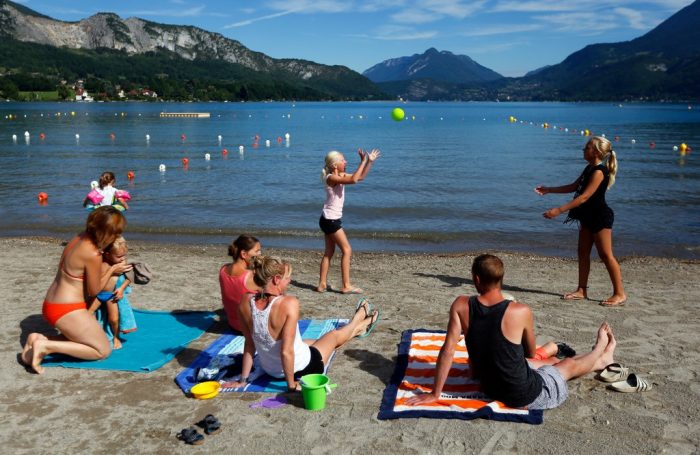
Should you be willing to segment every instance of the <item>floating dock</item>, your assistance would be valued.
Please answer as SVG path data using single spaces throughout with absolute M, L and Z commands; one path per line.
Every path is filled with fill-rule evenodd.
M 160 115 L 161 118 L 210 118 L 210 113 L 206 112 L 161 112 Z

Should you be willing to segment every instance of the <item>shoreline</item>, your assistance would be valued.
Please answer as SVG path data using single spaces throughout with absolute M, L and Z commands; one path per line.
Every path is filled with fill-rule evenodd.
M 402 330 L 420 328 L 445 329 L 449 306 L 457 295 L 475 293 L 469 273 L 474 253 L 353 253 L 352 283 L 363 288 L 372 303 L 381 309 L 381 320 L 369 338 L 353 341 L 339 352 L 328 374 L 338 385 L 322 412 L 308 412 L 292 403 L 274 411 L 248 408 L 271 395 L 223 393 L 211 400 L 200 401 L 185 397 L 173 380 L 224 328 L 219 321 L 165 366 L 149 374 L 51 368 L 42 376 L 27 373 L 15 359 L 28 332 L 48 330 L 40 315 L 42 299 L 55 274 L 64 239 L 53 237 L 0 238 L 0 282 L 6 283 L 2 298 L 5 315 L 0 324 L 4 336 L 0 348 L 9 365 L 0 372 L 0 385 L 6 393 L 0 400 L 0 410 L 7 420 L 0 429 L 9 450 L 18 453 L 50 451 L 191 453 L 192 448 L 175 439 L 175 434 L 212 412 L 222 422 L 221 434 L 205 437 L 204 450 L 270 453 L 392 453 L 482 453 L 501 452 L 536 453 L 660 453 L 696 453 L 700 445 L 700 387 L 696 386 L 700 369 L 700 319 L 696 308 L 700 293 L 700 261 L 650 257 L 621 257 L 622 276 L 630 299 L 625 307 L 610 309 L 600 307 L 596 301 L 562 301 L 559 296 L 576 285 L 576 259 L 496 251 L 506 265 L 504 290 L 534 308 L 537 341 L 564 341 L 580 353 L 589 350 L 600 322 L 608 319 L 619 342 L 615 358 L 653 383 L 654 389 L 642 394 L 621 394 L 610 391 L 591 375 L 569 382 L 570 397 L 561 407 L 545 412 L 543 425 L 535 426 L 480 420 L 403 419 L 379 422 L 376 417 L 384 389 L 394 369 L 397 346 Z M 228 259 L 225 245 L 187 245 L 154 243 L 130 240 L 130 260 L 147 262 L 155 275 L 151 284 L 135 287 L 131 297 L 134 307 L 168 311 L 184 309 L 216 311 L 221 307 L 217 271 Z M 300 298 L 302 318 L 347 317 L 353 312 L 359 296 L 314 292 L 322 251 L 270 248 L 262 237 L 263 251 L 289 260 L 294 268 L 289 293 Z M 589 296 L 597 300 L 607 297 L 612 289 L 604 267 L 597 259 L 592 264 Z M 331 285 L 339 282 L 339 252 L 329 274 Z

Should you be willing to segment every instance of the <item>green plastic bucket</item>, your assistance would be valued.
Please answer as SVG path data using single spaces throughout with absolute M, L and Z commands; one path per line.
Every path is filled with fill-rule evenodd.
M 331 389 L 337 387 L 337 384 L 329 384 L 330 380 L 326 375 L 320 374 L 310 374 L 308 375 L 302 376 L 300 381 L 302 389 L 302 393 L 305 407 L 308 410 L 321 410 L 325 408 L 326 400 L 326 395 L 331 393 Z

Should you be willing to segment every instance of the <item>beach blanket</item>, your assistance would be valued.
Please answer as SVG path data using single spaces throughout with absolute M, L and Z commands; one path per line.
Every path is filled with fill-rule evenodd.
M 484 395 L 478 381 L 470 377 L 468 353 L 462 336 L 457 347 L 449 375 L 439 401 L 423 406 L 408 406 L 404 403 L 418 391 L 430 391 L 432 388 L 438 354 L 445 340 L 445 331 L 433 331 L 422 329 L 404 331 L 398 349 L 398 357 L 394 373 L 384 393 L 378 418 L 383 419 L 412 418 L 420 417 L 435 418 L 453 418 L 469 420 L 479 418 L 535 424 L 542 424 L 544 411 L 510 408 Z
M 244 336 L 230 333 L 221 336 L 209 346 L 195 359 L 193 363 L 180 373 L 175 380 L 184 393 L 188 393 L 193 385 L 204 380 L 237 381 L 240 377 L 241 362 L 244 345 Z M 271 377 L 262 371 L 255 355 L 253 369 L 249 377 L 249 383 L 244 387 L 239 388 L 223 387 L 221 392 L 267 392 L 278 393 L 287 391 L 287 384 L 285 380 Z M 326 333 L 347 324 L 348 319 L 329 319 L 325 320 L 299 320 L 299 328 L 302 339 L 317 339 Z M 325 366 L 327 372 L 335 353 L 334 354 Z
M 201 336 L 214 321 L 214 313 L 206 311 L 192 311 L 170 312 L 153 311 L 134 309 L 134 315 L 138 325 L 138 330 L 122 336 L 122 349 L 114 350 L 108 358 L 100 361 L 88 361 L 76 359 L 65 355 L 52 355 L 45 358 L 41 365 L 48 367 L 58 367 L 129 371 L 146 373 L 157 369 L 171 360 L 191 342 Z

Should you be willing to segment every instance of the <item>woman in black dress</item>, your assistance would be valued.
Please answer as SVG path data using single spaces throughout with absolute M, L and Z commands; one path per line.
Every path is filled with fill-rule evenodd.
M 626 301 L 627 297 L 624 291 L 619 263 L 613 255 L 612 246 L 612 227 L 614 219 L 613 211 L 605 201 L 605 191 L 614 184 L 617 167 L 617 160 L 610 141 L 603 137 L 594 136 L 587 142 L 582 154 L 588 164 L 578 179 L 571 184 L 557 187 L 537 186 L 534 191 L 541 195 L 552 193 L 568 193 L 575 192 L 573 199 L 562 206 L 550 209 L 543 214 L 544 218 L 552 219 L 564 212 L 569 212 L 566 222 L 579 221 L 578 253 L 579 269 L 578 288 L 573 292 L 565 294 L 563 298 L 567 300 L 575 300 L 588 299 L 587 286 L 590 269 L 590 254 L 594 243 L 599 255 L 606 267 L 613 285 L 613 295 L 600 302 L 601 305 L 610 307 L 623 305 Z

